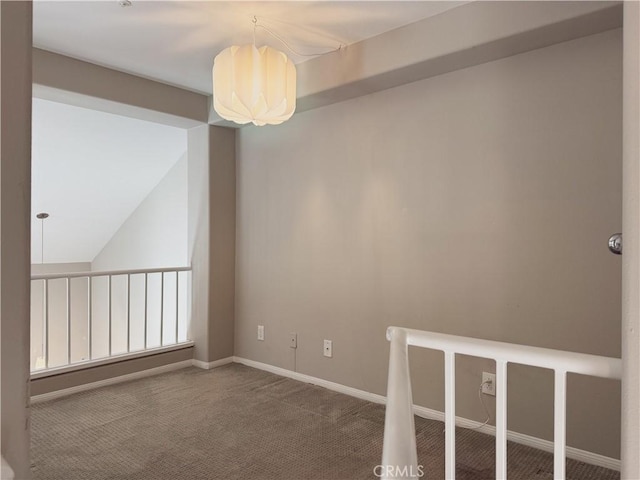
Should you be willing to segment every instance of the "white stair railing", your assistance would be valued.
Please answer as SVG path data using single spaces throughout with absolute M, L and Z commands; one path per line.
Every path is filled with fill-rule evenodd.
M 554 480 L 565 480 L 566 446 L 566 373 L 572 373 L 612 379 L 621 379 L 621 359 L 520 345 L 389 326 L 386 338 L 391 342 L 382 464 L 383 479 L 417 478 L 419 472 L 418 467 L 408 351 L 410 345 L 444 352 L 445 364 L 445 479 L 453 480 L 455 475 L 455 354 L 461 354 L 490 359 L 496 361 L 496 479 L 505 480 L 507 475 L 507 364 L 513 363 L 539 367 L 553 370 L 555 375 L 554 404 Z
M 191 267 L 166 268 L 31 275 L 32 345 L 37 351 L 32 351 L 32 372 L 45 372 L 53 368 L 84 364 L 92 361 L 176 345 L 188 341 L 189 274 Z M 52 362 L 52 353 L 55 349 L 56 357 Z

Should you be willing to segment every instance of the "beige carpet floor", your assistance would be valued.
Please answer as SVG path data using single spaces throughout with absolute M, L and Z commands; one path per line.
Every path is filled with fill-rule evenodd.
M 374 479 L 374 467 L 380 463 L 385 407 L 240 365 L 234 364 L 209 371 L 191 368 L 82 393 L 32 406 L 32 471 L 35 480 L 98 480 L 102 479 L 179 480 L 195 479 L 246 480 L 330 480 Z M 474 431 L 457 429 L 457 480 L 490 480 L 494 474 L 494 438 Z M 424 465 L 426 480 L 444 478 L 443 423 L 416 418 L 417 439 L 420 464 Z M 552 479 L 553 458 L 550 454 L 516 444 L 508 444 L 509 479 Z M 570 460 L 567 464 L 567 477 L 572 480 L 619 479 L 616 472 Z

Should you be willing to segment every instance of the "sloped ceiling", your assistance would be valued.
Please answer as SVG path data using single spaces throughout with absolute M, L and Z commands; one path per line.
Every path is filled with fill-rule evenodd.
M 37 212 L 48 212 L 51 216 L 44 221 L 44 262 L 49 263 L 90 262 L 141 202 L 153 189 L 186 151 L 186 130 L 39 99 L 33 99 L 32 179 L 32 263 L 42 262 L 41 221 L 36 219 Z

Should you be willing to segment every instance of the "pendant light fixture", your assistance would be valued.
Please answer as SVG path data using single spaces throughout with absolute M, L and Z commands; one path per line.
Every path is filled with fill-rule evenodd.
M 47 331 L 48 327 L 47 323 L 43 319 L 42 324 L 42 343 L 37 347 L 41 349 L 36 357 L 35 365 L 32 366 L 35 370 L 47 368 L 47 355 L 48 343 L 46 340 L 48 333 Z M 36 215 L 36 218 L 40 220 L 41 224 L 41 264 L 44 264 L 44 247 L 45 241 L 44 220 L 51 216 L 46 212 L 41 212 Z M 41 318 L 46 319 L 48 307 L 47 298 L 47 281 L 42 279 L 42 293 L 41 291 L 42 307 Z
M 45 263 L 44 262 L 44 220 L 48 218 L 50 216 L 49 214 L 45 212 L 41 212 L 36 215 L 37 219 L 41 220 L 41 264 Z
M 254 44 L 228 47 L 215 57 L 213 68 L 213 89 L 214 109 L 223 118 L 239 124 L 252 123 L 259 126 L 280 124 L 292 116 L 296 107 L 296 69 L 291 59 L 281 51 L 266 45 L 258 48 L 255 43 L 255 30 L 258 25 L 254 16 Z

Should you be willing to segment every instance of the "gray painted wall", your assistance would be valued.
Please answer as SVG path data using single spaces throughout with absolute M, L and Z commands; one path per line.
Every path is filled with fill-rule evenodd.
M 33 48 L 33 73 L 34 93 L 37 97 L 79 106 L 184 128 L 190 128 L 206 122 L 208 117 L 209 101 L 207 96 L 180 88 L 55 53 Z
M 236 205 L 236 130 L 222 127 L 210 127 L 209 140 L 209 158 L 210 163 L 209 178 L 210 198 L 209 203 L 210 233 L 209 292 L 209 323 L 210 361 L 226 358 L 234 355 L 235 291 Z
M 195 342 L 194 358 L 201 361 L 209 362 L 209 309 L 210 255 L 209 251 L 210 227 L 209 165 L 209 125 L 204 125 L 188 130 L 188 257 L 192 266 L 191 282 L 190 287 L 192 294 L 190 309 L 191 329 L 192 338 Z
M 236 179 L 236 130 L 208 125 L 190 129 L 188 133 L 189 180 L 188 195 L 188 233 L 189 256 L 192 267 L 192 285 L 191 324 L 192 338 L 195 342 L 194 358 L 201 361 L 208 362 L 232 356 L 234 352 L 235 263 Z
M 237 143 L 237 210 L 235 354 L 380 394 L 386 391 L 388 348 L 384 329 L 392 325 L 618 357 L 620 353 L 620 259 L 606 252 L 606 238 L 621 228 L 621 30 L 615 30 L 469 68 L 297 115 L 281 126 L 239 129 Z M 615 458 L 619 455 L 620 383 L 569 376 L 568 444 Z M 509 429 L 552 440 L 553 382 L 550 372 L 513 365 L 509 370 Z M 411 355 L 415 403 L 443 411 L 443 365 L 441 353 L 415 350 Z M 457 358 L 457 415 L 484 421 L 476 393 L 483 370 L 492 371 L 492 362 L 468 357 Z M 333 339 L 333 359 L 322 357 L 322 339 Z M 288 348 L 288 332 L 298 332 L 298 350 Z M 256 341 L 256 326 L 265 325 L 265 342 Z
M 31 59 L 32 27 L 32 2 L 0 2 L 0 209 L 0 336 L 1 340 L 0 377 L 0 447 L 2 454 L 13 468 L 18 479 L 30 479 L 29 443 L 29 301 L 30 223 L 31 91 L 32 64 Z

